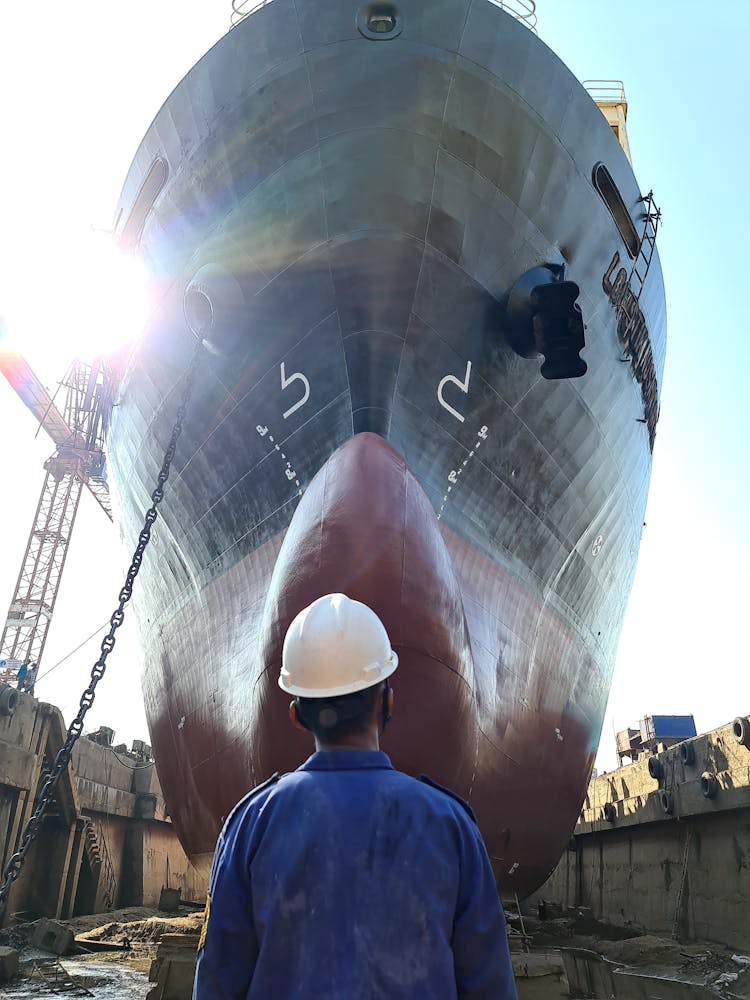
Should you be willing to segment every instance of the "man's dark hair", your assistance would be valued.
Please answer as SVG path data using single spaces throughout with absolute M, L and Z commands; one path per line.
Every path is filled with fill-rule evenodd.
M 380 682 L 375 685 L 353 693 L 329 698 L 315 698 L 297 697 L 296 702 L 298 718 L 304 726 L 323 742 L 336 742 L 364 730 L 367 726 L 378 698 L 385 686 Z

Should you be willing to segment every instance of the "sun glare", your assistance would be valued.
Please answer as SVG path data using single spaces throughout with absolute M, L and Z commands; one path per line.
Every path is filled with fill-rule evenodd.
M 75 357 L 86 360 L 109 354 L 139 337 L 147 317 L 148 295 L 145 272 L 139 261 L 119 248 L 109 234 L 92 231 L 67 240 L 53 240 L 19 249 L 4 277 L 3 307 L 6 324 L 5 345 L 23 354 L 30 361 L 65 368 Z

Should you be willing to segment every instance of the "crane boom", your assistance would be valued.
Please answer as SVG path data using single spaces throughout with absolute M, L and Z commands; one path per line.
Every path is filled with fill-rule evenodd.
M 77 459 L 76 473 L 111 521 L 112 512 L 107 483 L 103 476 L 103 429 L 111 402 L 102 391 L 103 383 L 99 381 L 100 367 L 96 365 L 90 369 L 80 362 L 74 362 L 66 382 L 69 392 L 64 415 L 58 410 L 52 397 L 23 356 L 14 350 L 0 346 L 0 370 L 16 393 L 34 415 L 56 446 L 57 454 L 50 462 L 62 457 Z
M 42 384 L 27 361 L 17 352 L 0 347 L 0 370 L 19 397 L 33 414 L 58 447 L 71 443 L 75 436 L 73 431 L 55 405 L 48 391 Z
M 0 679 L 8 680 L 22 663 L 38 663 L 43 652 L 74 524 L 83 485 L 87 487 L 111 521 L 112 516 L 105 469 L 104 436 L 112 405 L 111 384 L 105 365 L 99 360 L 90 366 L 78 361 L 74 362 L 63 383 L 66 389 L 65 407 L 62 413 L 27 361 L 16 351 L 0 345 L 0 371 L 54 442 L 55 452 L 44 464 L 46 475 L 20 572 L 0 640 Z

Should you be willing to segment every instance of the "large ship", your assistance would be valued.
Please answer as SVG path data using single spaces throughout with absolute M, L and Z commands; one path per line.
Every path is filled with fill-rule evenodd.
M 639 188 L 622 143 L 588 92 L 527 25 L 489 0 L 271 1 L 258 6 L 210 50 L 167 98 L 136 153 L 119 202 L 116 237 L 143 260 L 159 300 L 123 374 L 109 436 L 109 466 L 123 538 L 132 549 L 167 445 L 196 343 L 201 355 L 152 546 L 144 559 L 135 599 L 144 660 L 143 687 L 153 747 L 170 814 L 194 864 L 207 869 L 222 820 L 245 791 L 274 772 L 295 768 L 310 753 L 311 743 L 287 724 L 288 700 L 277 687 L 282 639 L 293 616 L 313 599 L 334 590 L 366 602 L 383 618 L 399 658 L 395 715 L 382 743 L 399 769 L 429 775 L 463 795 L 474 808 L 503 892 L 525 896 L 543 882 L 568 842 L 591 772 L 643 525 L 665 347 L 665 302 L 655 239 L 657 211 Z

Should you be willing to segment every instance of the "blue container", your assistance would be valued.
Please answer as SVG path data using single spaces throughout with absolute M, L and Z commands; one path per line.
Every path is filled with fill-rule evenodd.
M 655 715 L 645 717 L 641 722 L 641 738 L 644 743 L 655 740 L 681 740 L 696 736 L 696 729 L 693 715 Z

